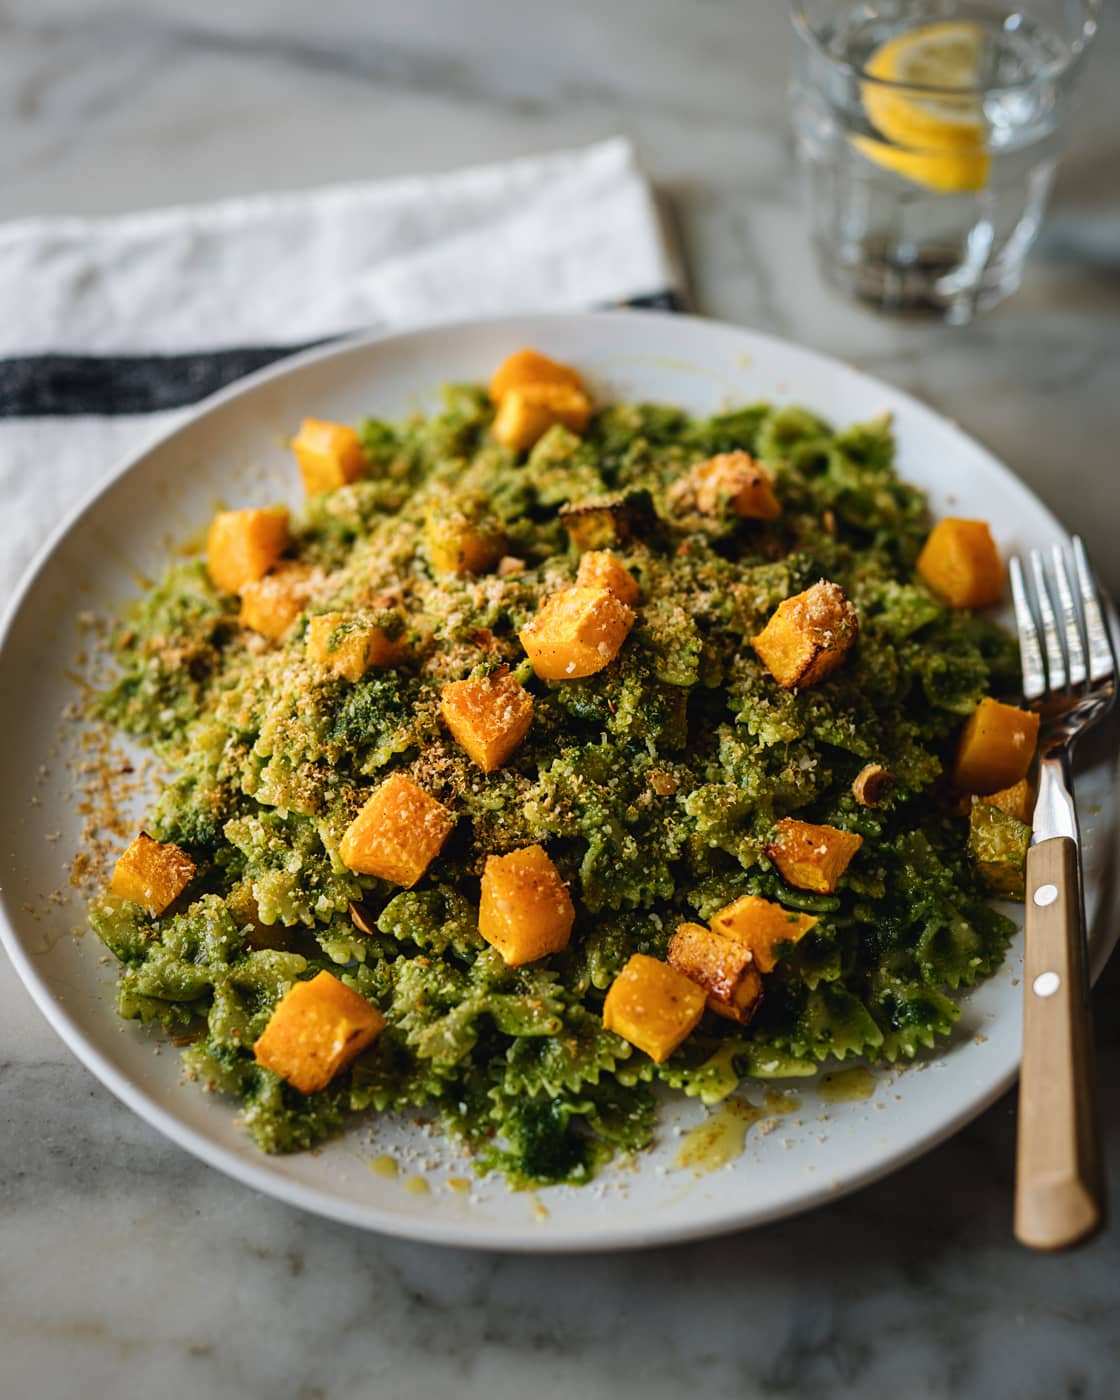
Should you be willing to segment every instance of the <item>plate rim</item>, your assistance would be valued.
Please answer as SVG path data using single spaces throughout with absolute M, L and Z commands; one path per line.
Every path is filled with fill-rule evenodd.
M 496 1227 L 493 1221 L 450 1220 L 394 1213 L 376 1205 L 359 1206 L 277 1174 L 236 1154 L 186 1123 L 113 1064 L 76 1023 L 39 974 L 9 918 L 7 892 L 0 887 L 0 939 L 19 978 L 52 1029 L 77 1058 L 119 1101 L 184 1150 L 232 1179 L 297 1208 L 351 1226 L 429 1244 L 520 1253 L 569 1254 L 642 1249 L 731 1234 L 797 1215 L 837 1200 L 893 1173 L 948 1139 L 1002 1096 L 1018 1077 L 1018 1062 L 924 1132 L 847 1174 L 842 1181 L 825 1181 L 797 1197 L 762 1208 L 731 1210 L 721 1219 L 630 1222 L 613 1227 L 583 1227 L 562 1237 Z M 357 333 L 283 357 L 199 401 L 169 425 L 161 427 L 116 461 L 51 532 L 23 571 L 0 617 L 0 662 L 27 597 L 57 549 L 98 501 L 143 460 L 227 404 L 312 365 L 346 357 L 383 343 L 472 330 L 492 330 L 530 320 L 565 324 L 628 321 L 648 329 L 655 324 L 749 337 L 757 347 L 796 353 L 828 373 L 856 374 L 921 414 L 932 416 L 979 451 L 999 478 L 1029 499 L 1064 540 L 1069 534 L 1045 502 L 982 442 L 918 397 L 843 360 L 797 342 L 721 319 L 653 310 L 618 308 L 580 312 L 524 311 L 495 316 L 469 317 Z M 1094 981 L 1120 936 L 1117 932 L 1100 940 L 1093 962 Z M 1104 919 L 1120 905 L 1120 881 L 1112 892 L 1112 907 L 1097 916 Z

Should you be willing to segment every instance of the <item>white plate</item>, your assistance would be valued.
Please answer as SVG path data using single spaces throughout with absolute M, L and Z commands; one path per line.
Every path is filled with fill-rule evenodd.
M 434 387 L 449 379 L 481 379 L 509 351 L 528 343 L 581 367 L 601 394 L 671 401 L 698 412 L 761 398 L 802 403 L 841 424 L 889 411 L 895 415 L 901 473 L 930 491 L 934 511 L 987 518 L 1004 554 L 1065 537 L 1054 518 L 1009 471 L 954 426 L 896 389 L 804 349 L 730 326 L 668 314 L 615 313 L 521 317 L 417 331 L 306 354 L 249 379 L 206 403 L 181 427 L 132 460 L 51 540 L 20 590 L 0 637 L 0 720 L 6 793 L 0 807 L 0 929 L 15 967 L 53 1026 L 84 1063 L 123 1101 L 190 1152 L 253 1187 L 311 1211 L 388 1233 L 459 1245 L 540 1251 L 631 1247 L 717 1233 L 798 1212 L 872 1180 L 937 1144 L 994 1100 L 1013 1080 L 1019 1055 L 1021 939 L 998 975 L 966 998 L 964 1015 L 945 1053 L 922 1069 L 880 1074 L 871 1100 L 829 1105 L 803 1085 L 800 1107 L 765 1134 L 754 1128 L 734 1165 L 698 1178 L 673 1167 L 681 1129 L 699 1121 L 706 1111 L 690 1100 L 668 1106 L 655 1149 L 634 1165 L 611 1168 L 595 1186 L 515 1194 L 488 1180 L 462 1196 L 446 1186 L 448 1175 L 468 1176 L 470 1167 L 439 1141 L 396 1119 L 368 1120 L 316 1155 L 266 1158 L 238 1131 L 232 1104 L 179 1082 L 176 1052 L 155 1034 L 117 1020 L 112 1009 L 113 970 L 93 936 L 72 937 L 83 911 L 60 877 L 60 865 L 79 848 L 81 826 L 58 749 L 72 749 L 77 726 L 59 720 L 77 692 L 67 674 L 80 644 L 77 616 L 82 609 L 114 610 L 137 592 L 137 576 L 158 577 L 167 563 L 169 541 L 197 532 L 220 499 L 235 507 L 285 498 L 298 505 L 301 493 L 284 439 L 304 415 L 349 420 L 367 413 L 392 417 L 434 400 Z M 1079 778 L 1088 903 L 1098 969 L 1117 934 L 1106 875 L 1116 843 L 1116 808 L 1110 769 L 1102 765 Z M 430 1192 L 421 1196 L 369 1170 L 370 1158 L 395 1153 L 407 1174 L 425 1176 Z M 49 900 L 62 884 L 62 904 Z

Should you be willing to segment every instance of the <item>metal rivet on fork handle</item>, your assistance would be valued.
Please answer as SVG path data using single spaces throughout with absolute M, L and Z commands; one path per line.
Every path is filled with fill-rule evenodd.
M 1044 998 L 1051 996 L 1058 991 L 1061 985 L 1061 978 L 1056 972 L 1046 971 L 1036 977 L 1032 985 L 1032 989 L 1036 996 Z

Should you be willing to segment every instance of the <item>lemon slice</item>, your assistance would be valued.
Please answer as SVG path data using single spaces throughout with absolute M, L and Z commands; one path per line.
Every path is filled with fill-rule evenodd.
M 853 144 L 869 159 L 928 188 L 948 193 L 975 191 L 986 187 L 991 162 L 984 145 L 986 131 L 981 101 L 976 94 L 983 60 L 984 34 L 980 24 L 964 21 L 946 21 L 923 26 L 889 39 L 874 52 L 864 68 L 868 77 L 901 87 L 886 87 L 874 82 L 862 83 L 861 96 L 868 119 L 885 140 L 853 135 Z
M 990 158 L 985 151 L 961 152 L 927 152 L 907 150 L 859 134 L 849 138 L 853 146 L 872 162 L 896 173 L 929 190 L 945 194 L 979 192 L 987 186 L 990 168 Z

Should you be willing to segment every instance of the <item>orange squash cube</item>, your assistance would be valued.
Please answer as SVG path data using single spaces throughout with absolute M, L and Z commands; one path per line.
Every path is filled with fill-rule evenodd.
M 518 635 L 537 675 L 545 680 L 574 680 L 596 673 L 610 663 L 618 653 L 634 622 L 634 612 L 605 587 L 576 587 L 552 594 Z
M 978 873 L 992 892 L 1020 900 L 1024 898 L 1026 863 L 1032 835 L 1031 826 L 981 796 L 973 796 L 971 800 L 968 848 Z
M 406 653 L 404 645 L 367 617 L 336 612 L 313 616 L 309 621 L 307 633 L 307 655 L 325 672 L 356 683 L 368 670 L 390 667 L 398 663 Z
M 241 606 L 239 618 L 241 625 L 273 640 L 280 640 L 305 609 L 310 593 L 310 584 L 314 571 L 308 566 L 295 563 L 281 565 L 263 577 L 246 583 L 241 590 Z
M 781 603 L 762 631 L 751 639 L 752 646 L 777 683 L 785 688 L 802 688 L 817 684 L 840 666 L 858 634 L 858 616 L 838 585 L 822 580 L 805 591 Z
M 487 857 L 481 884 L 481 896 L 478 923 L 480 933 L 487 943 L 496 948 L 507 965 L 513 967 L 533 962 L 564 949 L 568 944 L 575 918 L 575 910 L 567 888 L 550 858 L 540 845 L 534 845 L 503 856 Z
M 748 1024 L 760 1004 L 763 993 L 762 977 L 749 947 L 695 923 L 685 922 L 679 925 L 670 942 L 667 954 L 668 964 L 705 989 L 707 1007 L 715 1013 L 744 1025 Z
M 209 529 L 207 543 L 207 566 L 211 579 L 218 588 L 229 593 L 239 593 L 247 584 L 263 577 L 277 562 L 290 543 L 289 514 L 285 507 L 224 511 L 217 513 Z
M 603 1025 L 660 1063 L 668 1059 L 699 1023 L 706 1005 L 707 993 L 704 988 L 667 963 L 643 954 L 634 954 L 615 979 L 606 996 L 603 1009 Z
M 304 1095 L 324 1090 L 379 1034 L 387 1022 L 378 1010 L 331 973 L 323 970 L 315 978 L 295 983 L 278 1002 L 264 1030 L 252 1048 L 257 1063 L 278 1074 Z
M 418 881 L 438 854 L 456 822 L 456 815 L 402 773 L 394 773 L 373 792 L 345 832 L 338 852 L 346 867 L 357 873 L 372 875 L 401 886 L 411 887 Z
M 956 786 L 965 792 L 987 794 L 1008 788 L 1025 778 L 1036 749 L 1040 721 L 1038 714 L 985 697 L 966 722 L 959 740 L 953 777 Z
M 110 890 L 113 894 L 141 905 L 154 917 L 162 913 L 187 887 L 195 876 L 196 867 L 190 856 L 175 844 L 157 842 L 142 831 L 117 860 L 110 883 Z
M 984 797 L 984 803 L 998 808 L 1004 813 L 1029 826 L 1033 821 L 1034 803 L 1030 783 L 1024 778 L 1008 788 L 994 792 Z
M 796 887 L 823 893 L 834 892 L 843 873 L 863 843 L 863 837 L 825 824 L 813 824 L 787 817 L 776 824 L 774 837 L 767 849 L 767 853 L 787 883 Z
M 534 706 L 532 697 L 509 673 L 482 679 L 453 682 L 442 687 L 440 713 L 455 739 L 484 772 L 491 773 L 506 763 L 523 740 L 532 722 Z
M 426 535 L 433 569 L 439 574 L 464 575 L 482 574 L 493 568 L 506 553 L 506 537 L 499 523 L 490 513 L 488 502 L 482 496 L 464 495 L 433 502 L 426 514 Z
M 711 927 L 716 934 L 740 944 L 749 950 L 760 973 L 772 972 L 778 960 L 774 950 L 781 943 L 795 944 L 819 922 L 816 916 L 788 910 L 779 904 L 753 895 L 740 898 L 717 912 L 711 920 Z
M 573 546 L 580 551 L 602 551 L 612 546 L 626 543 L 649 528 L 652 523 L 651 514 L 644 505 L 622 495 L 614 495 L 562 506 L 558 512 L 558 518 L 566 531 Z
M 530 347 L 512 353 L 495 371 L 490 382 L 489 391 L 492 401 L 499 404 L 509 391 L 534 384 L 551 384 L 564 386 L 582 391 L 584 387 L 580 374 L 570 367 L 557 362 Z
M 718 514 L 728 507 L 739 517 L 773 520 L 781 516 L 781 506 L 774 492 L 772 480 L 768 471 L 744 450 L 717 455 L 692 467 L 689 474 L 697 509 L 704 514 Z
M 626 605 L 632 607 L 638 602 L 639 586 L 634 577 L 614 553 L 608 550 L 593 550 L 582 554 L 576 577 L 576 587 L 598 587 L 605 588 Z
M 359 435 L 352 426 L 329 421 L 308 418 L 303 420 L 300 431 L 291 443 L 308 496 L 329 492 L 352 482 L 364 474 L 366 465 Z
M 560 424 L 576 433 L 583 433 L 591 414 L 590 400 L 582 390 L 561 384 L 532 383 L 506 391 L 502 398 L 492 426 L 493 436 L 497 442 L 515 452 L 525 451 L 532 447 L 549 428 Z
M 982 608 L 999 602 L 1003 589 L 1004 569 L 987 523 L 979 520 L 947 518 L 937 523 L 929 535 L 917 561 L 917 571 L 935 592 L 955 608 Z

